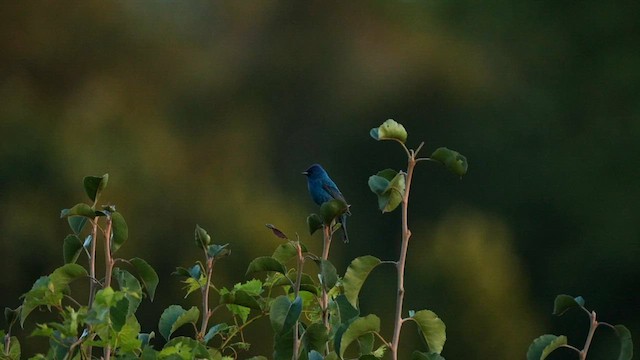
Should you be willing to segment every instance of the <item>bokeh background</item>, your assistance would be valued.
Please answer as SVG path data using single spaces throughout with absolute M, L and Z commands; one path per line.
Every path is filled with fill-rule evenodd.
M 381 215 L 366 180 L 382 168 L 405 168 L 404 152 L 396 144 L 371 140 L 369 130 L 391 117 L 407 127 L 411 148 L 425 140 L 426 155 L 439 146 L 449 146 L 469 157 L 469 174 L 461 180 L 432 163 L 420 163 L 412 190 L 410 226 L 413 232 L 408 265 L 406 309 L 432 309 L 447 323 L 448 338 L 443 355 L 449 359 L 522 359 L 532 339 L 544 333 L 568 334 L 569 342 L 582 347 L 588 323 L 579 311 L 557 319 L 550 314 L 555 294 L 583 295 L 604 321 L 627 324 L 638 344 L 640 331 L 640 186 L 640 1 L 562 1 L 494 2 L 436 1 L 307 2 L 285 1 L 236 2 L 176 1 L 3 1 L 0 9 L 0 306 L 16 307 L 36 279 L 62 264 L 62 241 L 69 230 L 59 211 L 85 199 L 82 176 L 111 174 L 104 201 L 115 204 L 127 219 L 131 237 L 118 253 L 125 258 L 141 256 L 154 265 L 162 278 L 155 302 L 141 305 L 143 331 L 156 330 L 158 317 L 167 305 L 196 303 L 197 297 L 182 299 L 179 279 L 168 275 L 178 266 L 189 266 L 199 254 L 192 240 L 196 222 L 209 231 L 216 243 L 231 243 L 232 256 L 219 263 L 215 277 L 220 287 L 246 280 L 243 275 L 250 258 L 270 254 L 278 242 L 263 225 L 271 222 L 289 234 L 298 233 L 317 252 L 321 239 L 307 236 L 305 217 L 317 209 L 308 197 L 302 170 L 316 161 L 326 167 L 352 205 L 351 244 L 334 243 L 331 256 L 341 274 L 353 257 L 369 254 L 390 260 L 398 257 L 400 212 Z M 377 268 L 363 290 L 362 313 L 378 313 L 390 337 L 395 288 L 393 268 Z M 611 359 L 617 352 L 616 338 L 605 328 L 597 333 L 592 359 Z M 251 354 L 271 354 L 266 320 L 257 327 Z M 401 358 L 420 345 L 412 325 L 404 327 Z M 39 339 L 31 339 L 26 354 L 41 351 Z M 576 358 L 572 353 L 561 351 L 551 358 Z M 33 315 L 26 328 L 44 316 Z

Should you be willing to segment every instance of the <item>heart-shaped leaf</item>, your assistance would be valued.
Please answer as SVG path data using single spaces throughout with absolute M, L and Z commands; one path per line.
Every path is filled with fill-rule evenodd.
M 448 170 L 461 177 L 467 173 L 468 167 L 468 163 L 466 157 L 454 150 L 449 149 L 445 147 L 441 147 L 432 152 L 431 159 L 439 162 L 443 164 Z
M 527 352 L 527 360 L 543 360 L 554 350 L 562 346 L 567 344 L 567 339 L 565 335 L 559 336 L 550 334 L 546 334 L 539 337 L 533 341 L 529 348 Z
M 365 256 L 359 257 L 353 260 L 349 266 L 346 272 L 342 282 L 344 290 L 344 294 L 349 302 L 354 308 L 358 308 L 358 295 L 367 277 L 374 268 L 381 263 L 381 260 L 373 256 L 367 255 Z
M 87 195 L 94 203 L 97 203 L 102 191 L 106 188 L 108 182 L 109 176 L 108 174 L 104 174 L 103 176 L 99 177 L 92 176 L 88 176 L 84 177 L 83 182 L 84 188 Z
M 388 119 L 382 124 L 379 127 L 371 129 L 370 136 L 376 140 L 396 140 L 405 143 L 407 138 L 407 132 L 404 126 L 392 119 Z

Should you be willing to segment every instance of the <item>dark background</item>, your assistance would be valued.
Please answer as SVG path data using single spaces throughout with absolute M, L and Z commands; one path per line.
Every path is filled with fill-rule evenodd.
M 231 243 L 232 256 L 217 265 L 215 284 L 228 287 L 241 280 L 251 258 L 270 254 L 278 242 L 263 225 L 272 222 L 289 234 L 298 233 L 317 252 L 321 239 L 307 236 L 305 217 L 315 210 L 300 172 L 313 162 L 323 164 L 352 205 L 349 246 L 335 242 L 331 257 L 341 274 L 353 257 L 369 254 L 390 260 L 398 257 L 400 212 L 381 215 L 366 182 L 380 169 L 406 167 L 403 150 L 393 142 L 375 142 L 367 132 L 392 117 L 408 129 L 410 148 L 425 140 L 425 156 L 441 145 L 456 149 L 469 158 L 469 174 L 461 180 L 432 163 L 419 164 L 412 189 L 410 226 L 413 232 L 407 271 L 406 310 L 432 309 L 446 322 L 448 339 L 443 355 L 449 359 L 522 359 L 532 339 L 544 333 L 568 334 L 570 343 L 581 348 L 589 323 L 579 311 L 557 319 L 550 314 L 556 294 L 582 295 L 603 321 L 628 325 L 638 344 L 640 271 L 639 171 L 640 99 L 640 3 L 631 1 L 535 2 L 416 1 L 328 2 L 26 1 L 0 3 L 0 306 L 16 307 L 33 282 L 62 264 L 62 241 L 69 229 L 58 211 L 85 200 L 82 176 L 111 174 L 103 202 L 115 204 L 127 220 L 131 235 L 118 254 L 123 257 L 143 256 L 158 270 L 161 279 L 156 300 L 139 308 L 143 331 L 154 331 L 163 308 L 174 303 L 195 304 L 198 296 L 182 299 L 179 279 L 168 275 L 178 266 L 189 266 L 199 254 L 192 240 L 196 222 L 209 231 L 216 243 Z M 393 268 L 377 268 L 363 290 L 362 313 L 378 313 L 390 338 L 395 289 Z M 591 360 L 617 357 L 617 341 L 605 327 L 597 332 Z M 268 320 L 258 324 L 251 354 L 271 354 Z M 411 323 L 403 329 L 402 359 L 418 346 Z M 30 355 L 40 350 L 41 339 L 30 339 L 23 351 Z M 25 327 L 47 318 L 35 312 Z M 551 358 L 577 358 L 564 349 Z

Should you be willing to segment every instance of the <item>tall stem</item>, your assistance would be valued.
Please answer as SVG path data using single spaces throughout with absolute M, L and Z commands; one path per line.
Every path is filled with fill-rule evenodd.
M 324 260 L 328 260 L 329 252 L 331 244 L 332 239 L 331 230 L 330 226 L 325 225 L 324 227 L 323 225 L 323 246 L 322 259 Z
M 11 345 L 11 341 L 10 336 L 11 338 L 10 329 L 5 336 L 4 339 L 4 354 L 5 356 L 9 356 L 9 353 Z
M 326 288 L 322 285 L 321 306 L 323 322 L 324 326 L 328 331 L 330 329 L 329 322 L 329 317 L 328 302 L 329 304 L 328 294 Z M 328 260 L 329 252 L 330 247 L 332 239 L 331 230 L 329 226 L 323 226 L 323 245 L 322 260 Z
M 329 298 L 327 290 L 324 285 L 321 287 L 321 291 L 320 305 L 322 313 L 322 319 L 326 330 L 330 332 L 329 315 Z M 323 231 L 323 241 L 322 260 L 328 260 L 332 237 L 331 227 L 327 225 L 323 225 L 322 229 Z M 325 347 L 325 354 L 328 354 L 330 350 L 328 342 Z
M 97 280 L 96 275 L 96 254 L 97 238 L 98 222 L 99 218 L 97 215 L 92 222 L 91 243 L 90 254 L 89 258 L 90 284 L 88 304 L 88 308 L 91 309 L 94 299 L 96 291 Z M 89 345 L 87 348 L 87 354 L 91 357 L 93 351 L 92 346 Z M 91 329 L 91 325 L 89 325 L 89 329 Z
M 114 263 L 111 252 L 111 245 L 112 223 L 112 219 L 108 216 L 106 221 L 105 238 L 105 268 L 106 266 L 105 273 L 105 288 L 111 286 L 111 280 Z
M 582 351 L 580 351 L 580 358 L 581 360 L 585 360 L 595 331 L 599 324 L 597 320 L 596 319 L 596 315 L 595 311 L 593 311 L 589 314 L 590 322 L 590 327 L 585 343 L 584 347 Z
M 203 339 L 207 330 L 208 321 L 211 316 L 212 312 L 209 308 L 209 293 L 211 281 L 214 262 L 214 257 L 208 257 L 207 262 L 207 270 L 206 285 L 202 289 L 202 320 L 200 332 L 198 336 L 201 339 Z
M 104 253 L 105 251 L 105 288 L 110 287 L 111 285 L 111 280 L 114 263 L 113 259 L 111 255 L 111 244 L 112 224 L 112 220 L 110 216 L 107 216 L 106 222 L 105 235 L 105 248 Z M 104 360 L 110 360 L 111 352 L 110 344 L 104 347 Z
M 399 259 L 397 263 L 397 293 L 395 317 L 394 330 L 391 345 L 391 351 L 393 360 L 398 360 L 398 348 L 401 328 L 403 323 L 402 313 L 403 309 L 403 303 L 405 291 L 404 286 L 404 275 L 408 245 L 411 233 L 408 227 L 408 208 L 410 188 L 414 169 L 416 163 L 415 154 L 412 150 L 409 155 L 408 162 L 407 173 L 405 183 L 405 191 L 402 203 L 402 241 Z
M 89 262 L 90 278 L 90 287 L 88 305 L 89 309 L 91 309 L 95 294 L 96 290 L 96 249 L 97 235 L 98 223 L 99 217 L 96 216 L 92 223 L 92 231 L 91 236 L 92 236 Z
M 297 274 L 296 281 L 294 289 L 294 294 L 295 300 L 299 296 L 299 292 L 301 284 L 302 275 L 304 263 L 304 258 L 301 247 L 299 242 L 296 242 L 295 244 L 297 252 Z M 297 360 L 299 357 L 299 351 L 301 339 L 299 337 L 299 319 L 294 326 L 293 349 L 293 360 Z

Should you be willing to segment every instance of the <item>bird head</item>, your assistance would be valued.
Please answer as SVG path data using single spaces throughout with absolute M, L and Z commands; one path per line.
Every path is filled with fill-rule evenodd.
M 322 168 L 322 166 L 318 164 L 312 164 L 308 169 L 301 173 L 305 175 L 310 178 L 316 178 L 321 176 L 327 172 Z

